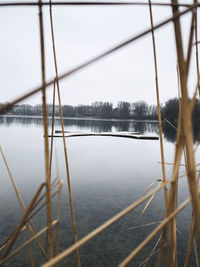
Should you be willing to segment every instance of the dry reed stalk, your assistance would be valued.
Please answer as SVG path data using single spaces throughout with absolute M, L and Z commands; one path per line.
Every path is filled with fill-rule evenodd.
M 54 81 L 53 88 L 53 105 L 52 116 L 52 120 L 51 135 L 51 140 L 50 155 L 50 173 L 49 175 L 51 179 L 52 164 L 53 148 L 53 140 L 54 126 L 55 122 L 54 124 L 55 110 L 55 83 Z
M 168 197 L 166 183 L 166 182 L 165 161 L 164 156 L 163 135 L 162 137 L 162 122 L 160 104 L 159 88 L 158 81 L 158 72 L 157 61 L 156 46 L 155 42 L 154 29 L 153 16 L 152 11 L 151 0 L 148 0 L 149 6 L 149 10 L 150 18 L 152 33 L 153 54 L 154 58 L 155 77 L 156 89 L 156 97 L 157 103 L 158 121 L 159 128 L 160 146 L 161 158 L 162 166 L 162 171 L 164 187 L 164 191 L 165 203 L 166 208 L 167 208 L 168 202 Z
M 26 222 L 26 220 L 33 208 L 33 206 L 38 197 L 41 192 L 43 188 L 46 184 L 44 183 L 42 184 L 41 184 L 39 188 L 35 194 L 22 218 L 19 224 L 15 229 L 12 234 L 10 239 L 9 242 L 4 249 L 4 250 L 0 258 L 2 260 L 6 257 L 7 257 L 18 236 L 18 235 L 20 232 L 20 231 Z
M 188 173 L 188 183 L 192 200 L 192 204 L 194 215 L 195 225 L 197 232 L 198 242 L 200 246 L 200 228 L 196 226 L 200 225 L 200 208 L 198 190 L 198 186 L 196 177 L 195 164 L 193 148 L 193 134 L 190 109 L 188 109 L 189 101 L 187 87 L 187 78 L 186 65 L 184 60 L 182 40 L 180 22 L 178 17 L 174 22 L 174 28 L 175 34 L 176 44 L 178 59 L 180 73 L 180 77 L 182 101 L 183 124 L 184 140 L 185 145 L 186 149 L 186 157 Z M 177 8 L 173 7 L 172 10 L 174 15 L 177 12 Z M 171 0 L 171 3 L 177 3 L 177 0 Z
M 169 225 L 169 246 L 168 261 L 168 265 L 173 266 L 177 265 L 176 264 L 177 259 L 176 254 L 176 229 L 175 218 L 173 219 Z M 170 214 L 175 208 L 177 197 L 177 183 L 171 185 L 171 193 L 170 197 L 168 214 Z M 192 28 L 194 17 L 192 17 L 191 29 L 190 34 L 190 38 L 188 48 L 188 50 L 187 65 L 189 69 L 189 65 L 191 56 L 191 52 L 192 40 L 193 33 L 191 33 L 193 30 L 193 26 Z M 177 36 L 178 34 L 180 38 L 180 25 L 177 25 L 178 20 L 174 21 L 175 29 L 176 41 L 178 40 Z M 184 113 L 183 116 L 181 115 L 183 112 L 182 108 L 180 108 L 179 121 L 182 123 L 179 125 L 184 125 Z M 177 140 L 181 139 L 183 137 L 181 137 L 182 127 L 179 127 L 180 131 L 177 137 Z M 185 82 L 187 81 L 188 69 L 187 71 L 187 75 L 185 71 L 184 73 L 185 77 L 184 75 Z M 183 84 L 183 69 L 182 72 L 180 76 L 182 77 L 182 82 Z M 179 41 L 179 45 L 182 45 L 182 41 L 180 39 Z M 182 64 L 186 64 L 183 60 L 183 56 L 182 58 Z M 185 161 L 187 161 L 187 158 L 185 154 Z M 174 179 L 178 174 L 177 172 L 175 177 L 174 175 Z M 180 61 L 179 63 L 179 69 L 180 67 Z M 179 78 L 178 80 L 178 86 L 179 84 Z M 175 163 L 176 161 L 176 156 L 175 158 Z M 180 56 L 179 54 L 179 58 L 180 60 Z M 182 84 L 181 83 L 181 86 L 182 88 Z M 173 12 L 175 12 L 174 9 Z M 177 182 L 177 177 L 176 180 Z
M 179 166 L 181 158 L 183 146 L 183 142 L 181 136 L 181 130 L 182 120 L 183 119 L 179 118 L 177 136 L 176 146 L 175 153 L 173 171 L 173 175 L 172 182 L 169 194 L 169 198 L 168 205 L 166 213 L 166 217 L 168 217 L 175 209 L 176 198 L 177 186 L 179 167 Z M 176 222 L 174 218 L 173 219 L 171 223 L 169 223 L 169 230 L 168 251 L 168 264 L 173 264 L 170 266 L 175 266 L 176 258 Z M 161 258 L 160 258 L 163 253 L 163 246 L 161 246 L 161 250 L 159 254 L 159 258 L 158 262 L 160 263 L 161 262 Z M 166 235 L 167 229 L 164 229 L 162 238 L 164 238 L 164 235 Z M 164 241 L 166 240 L 162 240 L 161 243 L 163 244 L 165 243 Z M 178 115 L 181 116 L 181 113 Z
M 19 191 L 15 182 L 14 178 L 10 169 L 4 153 L 3 152 L 1 145 L 0 147 L 0 151 L 6 167 L 9 174 L 10 179 L 14 188 L 18 201 L 20 205 L 21 211 L 22 209 L 22 214 L 24 214 L 26 210 L 26 207 Z M 42 253 L 47 260 L 47 256 L 42 244 L 40 240 L 41 239 L 36 239 L 36 241 L 38 245 L 41 250 Z M 30 222 L 30 226 L 28 226 L 28 230 L 34 235 L 36 232 L 36 230 L 31 220 Z
M 120 43 L 112 48 L 87 61 L 84 63 L 64 73 L 58 77 L 58 80 L 62 80 L 81 70 L 90 65 L 111 54 L 137 40 L 152 32 L 152 28 L 150 28 L 132 37 L 125 41 Z M 5 111 L 10 108 L 14 105 L 28 98 L 29 97 L 34 95 L 39 92 L 43 89 L 43 86 L 36 88 L 8 103 L 3 105 L 0 109 L 0 114 L 1 114 Z M 175 15 L 161 22 L 154 26 L 154 30 L 156 30 L 185 14 L 186 14 L 192 10 L 200 5 L 200 4 L 197 4 L 193 5 L 189 5 L 189 7 L 185 10 L 181 12 L 176 12 Z M 45 83 L 45 88 L 47 88 L 53 84 L 55 80 L 53 79 L 48 82 Z
M 56 257 L 59 254 L 60 250 L 60 217 L 61 217 L 60 215 L 61 211 L 60 213 L 61 209 L 61 191 L 63 184 L 64 183 L 62 183 L 59 188 L 57 203 L 57 220 L 58 222 L 56 226 Z M 57 267 L 60 265 L 58 264 L 55 266 Z
M 170 213 L 174 210 L 175 210 L 175 205 L 177 197 L 176 198 L 177 188 L 178 174 L 180 163 L 183 145 L 183 143 L 181 139 L 181 132 L 182 118 L 181 120 L 182 115 L 183 114 L 179 113 L 179 120 L 177 134 L 177 138 L 176 145 L 174 162 L 173 167 L 173 182 L 170 189 L 168 207 L 166 211 L 166 217 L 168 217 Z M 169 226 L 169 236 L 168 247 L 169 245 L 168 252 L 168 264 L 172 264 L 172 266 L 174 266 L 176 261 L 176 232 L 176 222 L 174 217 L 173 220 Z M 164 227 L 161 243 L 157 266 L 160 267 L 162 263 L 163 252 L 167 229 L 165 228 Z
M 45 143 L 44 147 L 45 153 L 45 170 L 46 180 L 47 200 L 47 223 L 48 227 L 47 236 L 47 244 L 48 242 L 47 250 L 49 254 L 49 258 L 50 260 L 53 256 L 53 235 L 51 221 L 52 223 L 52 208 L 50 194 L 51 194 L 50 183 L 50 170 L 49 153 L 48 132 L 48 121 L 47 117 L 46 98 L 46 91 L 45 70 L 45 56 L 44 39 L 43 24 L 43 20 L 42 5 L 41 7 L 42 0 L 38 0 L 39 8 L 39 18 L 40 36 L 41 56 L 41 62 L 42 82 L 42 88 L 43 118 L 44 129 Z
M 177 242 L 176 231 L 177 231 L 176 224 L 176 217 L 174 217 L 169 223 L 169 232 L 168 253 L 168 258 L 167 265 L 170 266 L 178 266 L 177 246 Z M 177 166 L 178 166 L 177 170 L 173 173 L 173 179 L 174 183 L 171 185 L 170 196 L 169 206 L 167 210 L 167 216 L 176 209 L 177 209 L 178 191 L 179 168 L 180 166 L 180 158 Z M 182 150 L 185 157 L 185 167 L 187 168 L 185 152 L 184 147 L 184 142 L 181 140 L 183 136 L 183 132 L 182 127 L 183 123 L 182 112 L 181 98 L 180 85 L 180 76 L 178 67 L 178 63 L 177 66 L 177 77 L 178 85 L 179 105 L 179 118 L 178 129 L 177 138 L 178 142 L 177 142 L 179 145 L 179 140 L 183 150 L 180 149 L 180 154 L 179 156 L 181 157 Z M 191 52 L 190 45 L 188 48 L 188 56 L 187 58 L 189 63 L 187 64 L 190 64 Z M 192 36 L 191 31 L 192 33 L 192 27 L 190 33 L 190 37 Z M 175 158 L 174 162 L 176 162 L 176 155 Z M 192 40 L 189 40 L 189 44 L 190 42 Z M 177 145 L 176 148 L 177 150 Z
M 162 189 L 163 189 L 164 185 L 162 183 L 161 185 L 156 187 L 156 188 L 146 195 L 141 197 L 141 198 L 133 203 L 110 219 L 81 239 L 78 242 L 62 252 L 57 256 L 55 257 L 50 261 L 41 266 L 43 267 L 47 267 L 52 266 L 56 264 L 73 252 L 78 248 L 82 246 L 97 235 L 106 229 L 121 218 L 132 211 L 146 200 L 152 196 L 154 194 Z M 168 181 L 169 183 L 172 181 Z
M 196 62 L 197 78 L 197 84 L 199 95 L 200 98 L 200 88 L 199 73 L 199 60 L 198 45 L 198 20 L 197 13 L 197 9 L 198 8 L 194 9 L 195 25 L 195 40 L 196 56 Z M 197 2 L 197 0 L 194 0 L 195 5 Z
M 46 206 L 47 202 L 46 200 L 43 204 L 30 215 L 29 216 L 27 219 L 27 222 L 37 214 L 42 208 Z M 59 193 L 59 189 L 52 194 L 51 195 L 51 199 L 52 199 Z M 35 204 L 33 207 L 33 210 L 36 206 Z M 62 187 L 63 185 L 63 183 L 61 182 Z
M 42 194 L 40 198 L 39 197 L 34 206 L 35 209 L 36 205 L 37 207 L 39 203 L 46 197 L 47 193 L 45 192 L 46 193 Z M 54 182 L 54 183 L 51 184 L 51 193 L 55 187 L 59 184 L 60 184 L 60 180 L 56 179 Z
M 188 248 L 187 252 L 186 259 L 184 266 L 188 266 L 191 256 L 193 246 L 194 236 L 195 235 L 194 228 L 194 220 L 193 215 L 192 213 L 192 218 L 190 230 L 190 234 L 188 244 Z M 179 69 L 177 65 L 178 82 L 178 86 L 179 100 L 179 111 L 180 113 L 184 112 L 182 111 L 181 98 L 180 81 L 179 76 L 180 78 Z M 195 91 L 195 93 L 192 100 L 190 104 L 190 109 L 191 115 L 194 108 L 196 99 L 196 95 L 198 86 L 198 84 Z M 186 162 L 187 160 L 185 147 L 183 148 L 185 164 L 186 174 L 188 178 L 188 173 L 187 162 Z M 194 12 L 193 15 L 192 19 L 194 19 Z M 182 134 L 184 134 L 183 131 L 182 129 Z M 187 74 L 188 76 L 188 71 Z
M 195 238 L 194 241 L 194 245 L 195 251 L 196 265 L 198 267 L 199 267 L 199 259 L 198 256 L 199 258 L 198 253 L 196 242 Z
M 62 180 L 60 186 L 60 191 L 58 192 L 57 207 L 57 216 L 58 224 L 56 226 L 56 257 L 59 254 L 60 250 L 60 217 L 61 201 L 61 189 L 64 183 Z M 57 177 L 60 177 L 58 165 L 58 161 L 57 152 L 56 155 L 56 165 Z M 59 267 L 59 263 L 55 266 L 58 267 Z
M 197 266 L 199 265 L 198 258 L 198 254 L 196 246 L 195 236 L 194 219 L 192 214 L 192 219 L 190 229 L 190 233 L 188 241 L 188 247 L 187 251 L 186 258 L 185 262 L 184 267 L 188 267 L 190 262 L 193 246 L 193 242 L 194 244 L 195 250 L 195 254 L 197 265 Z
M 28 247 L 30 262 L 30 266 L 33 267 L 34 267 L 35 260 L 34 260 L 32 252 L 32 245 L 30 244 L 29 243 Z M 30 236 L 30 232 L 28 231 L 26 231 L 26 235 L 27 241 L 29 240 Z
M 154 229 L 140 245 L 131 253 L 129 255 L 125 260 L 123 260 L 119 266 L 119 267 L 123 267 L 125 266 L 133 260 L 136 255 L 154 238 L 166 225 L 171 219 L 175 216 L 186 206 L 190 203 L 191 199 L 192 198 L 189 198 L 183 202 L 179 207 L 179 208 L 174 211 L 170 215 L 170 216 L 165 218 L 161 223 L 161 224 Z M 44 267 L 46 267 L 49 265 L 45 266 L 44 264 Z
M 170 125 L 176 130 L 178 129 L 170 122 L 170 121 L 165 118 L 165 121 Z
M 194 26 L 193 28 L 194 20 L 194 14 L 193 12 L 192 18 L 190 34 L 190 38 L 188 48 L 187 65 L 187 79 L 188 81 L 189 67 L 191 55 L 192 45 L 193 32 Z M 180 116 L 178 116 L 182 119 L 183 119 L 182 113 L 183 113 L 182 109 L 181 94 L 180 76 L 180 74 L 178 64 L 177 65 L 177 72 L 178 88 L 179 106 L 179 110 Z M 185 164 L 186 175 L 188 176 L 187 162 L 186 151 L 185 147 L 183 147 L 183 152 Z M 195 103 L 192 99 L 190 106 L 191 109 L 192 105 L 194 109 Z M 177 201 L 178 197 L 177 194 L 178 190 L 178 186 L 176 189 L 176 204 L 177 206 Z M 181 130 L 182 138 L 184 135 L 183 129 L 182 128 Z M 183 125 L 183 121 L 182 120 L 182 125 Z M 194 96 L 193 99 L 195 99 Z M 192 111 L 191 112 L 192 114 Z M 180 167 L 180 164 L 179 165 Z
M 162 122 L 160 108 L 159 90 L 158 81 L 157 60 L 156 53 L 156 49 L 154 33 L 153 17 L 152 12 L 151 1 L 149 0 L 149 9 L 150 17 L 152 32 L 153 51 L 154 56 L 155 74 L 156 88 L 157 106 L 158 113 L 159 129 L 160 143 L 161 155 L 161 159 L 163 178 L 163 182 L 166 183 L 165 162 L 164 159 L 163 138 L 162 140 Z M 165 184 L 164 190 L 165 202 L 166 211 L 167 210 L 168 202 L 167 188 Z M 162 256 L 163 254 L 163 246 L 162 244 L 161 249 L 159 254 L 161 257 L 158 261 L 158 266 L 160 266 Z M 161 244 L 162 243 L 163 245 L 165 243 L 166 233 L 165 234 L 166 229 L 163 230 L 163 231 Z
M 15 250 L 11 253 L 5 258 L 2 260 L 0 260 L 0 265 L 4 263 L 14 256 L 18 253 L 24 248 L 30 244 L 30 243 L 38 238 L 39 238 L 39 236 L 46 232 L 48 230 L 48 226 L 45 227 L 32 237 L 28 240 Z M 59 221 L 56 220 L 52 221 L 52 226 L 56 225 L 58 222 Z
M 65 137 L 64 128 L 63 116 L 62 109 L 61 101 L 60 88 L 58 76 L 58 69 L 56 53 L 55 40 L 54 34 L 53 19 L 52 8 L 51 4 L 51 0 L 50 1 L 50 10 L 49 8 L 50 16 L 51 30 L 52 44 L 54 60 L 54 64 L 56 77 L 57 89 L 59 106 L 60 118 L 61 122 L 62 134 L 63 143 L 64 147 L 64 151 L 66 168 L 67 178 L 68 188 L 70 207 L 72 221 L 73 231 L 74 242 L 76 243 L 78 239 L 77 237 L 77 233 L 75 219 L 74 211 L 73 207 L 72 196 L 71 188 L 70 175 L 67 149 Z M 80 259 L 79 251 L 77 248 L 76 252 L 76 256 L 77 266 L 79 267 L 81 266 Z
M 194 31 L 194 25 L 195 19 L 194 12 L 193 12 L 191 21 L 190 32 L 189 40 L 188 45 L 187 54 L 186 65 L 186 69 L 187 77 L 188 77 L 190 65 L 191 59 L 192 46 Z M 179 80 L 178 81 L 179 83 Z
M 190 233 L 188 242 L 188 246 L 185 262 L 184 267 L 188 267 L 189 265 L 192 252 L 194 238 L 195 236 L 194 220 L 193 215 L 192 218 L 190 229 Z
M 169 248 L 168 259 L 168 266 L 177 266 L 178 264 L 177 252 L 176 239 L 176 218 L 174 217 L 170 223 L 169 226 L 169 244 L 170 244 Z M 179 133 L 177 136 L 177 140 L 182 139 L 184 135 L 182 127 L 183 123 L 182 108 L 181 100 L 180 81 L 180 75 L 178 65 L 177 66 L 178 87 L 179 103 Z M 168 213 L 172 212 L 173 210 L 177 208 L 178 194 L 178 180 L 180 176 L 178 178 L 178 172 L 175 174 L 177 175 L 175 181 L 174 185 L 172 185 L 171 196 L 172 196 L 171 201 L 169 205 L 171 205 L 171 210 L 172 211 L 168 210 Z M 186 152 L 184 146 L 183 147 L 183 153 L 185 161 L 186 175 L 188 175 Z M 187 50 L 190 50 L 189 46 Z M 187 58 L 189 62 L 191 61 Z M 181 165 L 179 161 L 179 166 Z M 192 28 L 191 26 L 191 30 L 192 32 Z M 193 16 L 192 19 L 193 21 Z M 188 54 L 189 56 L 189 51 Z

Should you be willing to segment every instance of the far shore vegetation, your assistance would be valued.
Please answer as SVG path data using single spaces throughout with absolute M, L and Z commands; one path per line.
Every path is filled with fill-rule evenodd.
M 79 105 L 75 106 L 69 105 L 62 105 L 63 116 L 66 117 L 76 117 L 74 118 L 83 117 L 101 118 L 110 119 L 125 119 L 148 120 L 157 120 L 157 105 L 149 105 L 144 101 L 142 100 L 131 103 L 122 101 L 118 102 L 115 108 L 112 103 L 108 102 L 101 102 L 97 101 L 89 105 Z M 179 108 L 179 101 L 176 97 L 168 100 L 165 104 L 161 105 L 161 112 L 163 120 L 167 120 L 172 123 L 176 124 L 178 120 Z M 42 116 L 42 105 L 38 104 L 33 106 L 28 104 L 16 104 L 11 109 L 3 114 L 17 115 Z M 200 124 L 200 101 L 196 99 L 196 102 L 193 114 L 193 120 L 194 124 Z M 47 105 L 48 115 L 50 116 L 52 115 L 53 107 L 52 103 Z M 55 107 L 55 116 L 59 116 L 59 107 L 57 104 Z M 0 107 L 4 104 L 0 103 Z

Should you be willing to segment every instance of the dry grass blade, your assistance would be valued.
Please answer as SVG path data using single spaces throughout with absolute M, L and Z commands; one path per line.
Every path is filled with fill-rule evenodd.
M 37 214 L 41 209 L 47 205 L 47 201 L 45 201 L 45 202 L 32 213 L 31 213 L 27 219 L 27 222 Z M 59 192 L 60 194 L 60 187 L 58 190 L 51 194 L 50 198 L 51 197 L 52 200 Z M 63 182 L 62 180 L 60 185 L 61 187 L 63 186 Z M 37 206 L 35 205 L 34 205 L 33 209 Z M 39 202 L 37 205 L 38 207 Z M 46 197 L 46 194 L 45 195 Z
M 139 218 L 142 217 L 142 216 L 150 204 L 153 199 L 155 195 L 156 194 L 153 194 L 146 204 L 139 216 Z
M 130 263 L 139 252 L 154 238 L 173 217 L 177 214 L 186 206 L 190 203 L 191 199 L 189 198 L 180 205 L 178 209 L 177 209 L 169 216 L 163 220 L 161 224 L 153 231 L 148 236 L 132 253 L 130 253 L 128 257 L 124 260 L 122 262 L 119 266 L 119 267 L 123 267 Z M 43 267 L 51 266 L 53 265 L 43 265 Z
M 11 171 L 8 165 L 8 163 L 4 154 L 1 145 L 0 147 L 0 151 L 2 156 L 8 172 L 12 183 L 17 197 L 19 203 L 22 210 L 23 215 L 24 214 L 26 210 L 26 207 L 19 191 L 15 182 Z M 38 245 L 42 252 L 42 253 L 45 257 L 47 260 L 47 256 L 42 244 L 40 240 L 38 239 L 36 239 L 36 241 Z M 29 225 L 28 229 L 33 235 L 36 234 L 36 230 L 31 220 L 30 223 L 30 227 Z
M 142 225 L 130 227 L 125 230 L 132 230 L 144 227 L 156 224 L 160 223 L 162 221 L 157 221 L 159 222 L 154 222 Z
M 150 254 L 149 255 L 138 267 L 144 266 L 145 267 L 150 258 L 154 255 L 156 249 L 161 239 L 162 235 L 163 234 L 161 234 L 158 239 Z
M 41 192 L 43 188 L 46 184 L 42 184 L 37 191 L 25 212 L 19 224 L 16 228 L 11 236 L 11 237 L 8 244 L 7 245 L 4 249 L 2 254 L 0 258 L 1 260 L 5 258 L 9 253 L 17 238 L 20 231 L 24 225 L 26 221 L 26 220 L 33 208 L 33 206 L 38 197 Z
M 145 190 L 143 194 L 144 195 L 148 192 L 155 183 L 155 181 L 151 183 Z
M 116 236 L 113 242 L 115 243 L 118 242 L 120 236 L 124 230 L 126 226 L 127 225 L 129 220 L 130 214 L 127 214 L 127 215 L 126 219 L 121 228 L 119 232 Z
M 9 237 L 1 243 L 0 248 L 0 250 L 1 252 L 10 241 L 10 237 L 12 236 Z M 21 232 L 25 231 L 26 229 L 27 231 L 28 226 L 26 225 L 22 227 L 20 231 Z
M 165 162 L 165 165 L 169 165 L 173 166 L 173 163 L 169 162 Z M 179 166 L 184 166 L 185 167 L 187 165 L 183 164 L 179 164 Z M 161 164 L 161 162 L 157 162 L 160 164 Z
M 7 261 L 18 253 L 27 246 L 33 241 L 39 238 L 39 236 L 46 232 L 48 229 L 48 227 L 46 226 L 31 238 L 28 240 L 23 244 L 11 253 L 7 257 L 2 260 L 0 260 L 0 265 L 1 265 Z M 58 222 L 59 221 L 55 220 L 52 222 L 52 226 L 56 225 Z
M 151 192 L 144 196 L 117 214 L 109 220 L 101 225 L 101 226 L 97 228 L 81 239 L 75 244 L 73 245 L 69 248 L 65 250 L 56 257 L 47 263 L 43 265 L 43 267 L 52 266 L 56 264 L 80 247 L 86 243 L 100 233 L 106 229 L 114 223 L 120 219 L 124 216 L 132 211 L 146 200 L 152 196 L 154 194 L 162 189 L 163 189 L 163 184 L 159 186 L 158 186 Z
M 42 198 L 39 198 L 40 201 L 35 200 L 35 203 L 33 204 L 28 216 L 24 222 L 24 224 L 28 223 L 42 208 L 46 206 L 47 202 L 47 201 L 44 203 L 37 209 L 31 214 L 32 211 L 37 207 L 40 202 L 46 195 L 46 192 L 45 195 L 42 196 Z M 63 181 L 61 180 L 59 180 L 59 189 L 53 193 L 52 192 L 51 199 L 55 196 L 57 195 L 55 194 L 60 194 L 63 184 Z M 2 244 L 1 245 L 0 251 L 1 250 L 3 249 L 10 244 L 12 236 L 14 235 L 12 233 L 11 236 Z M 27 226 L 23 226 L 20 231 L 21 233 L 22 231 L 27 229 Z M 34 240 L 37 239 L 35 240 L 39 239 L 37 237 L 37 233 L 34 233 L 33 236 L 35 236 Z M 37 202 L 37 206 L 36 204 Z
M 177 128 L 169 121 L 165 118 L 165 121 L 170 125 L 177 131 Z
M 159 252 L 160 249 L 158 249 L 152 253 L 151 257 L 155 255 L 155 254 Z M 168 244 L 164 244 L 164 247 L 168 246 L 166 245 Z
M 150 204 L 153 199 L 155 195 L 156 194 L 152 195 L 150 199 L 148 201 L 141 213 L 140 212 L 139 218 L 142 216 Z M 155 181 L 149 185 L 146 189 L 143 194 L 147 194 L 146 193 L 152 186 L 155 182 Z M 165 180 L 166 181 L 161 180 L 164 184 L 164 188 L 166 188 L 166 185 L 169 183 Z M 160 181 L 160 179 L 156 180 L 159 181 Z M 167 173 L 169 170 L 168 168 Z M 161 184 L 160 182 L 159 184 Z M 166 176 L 166 173 L 165 174 Z
M 125 228 L 128 223 L 129 219 L 129 215 L 131 214 L 128 214 L 126 219 L 121 228 L 119 232 L 114 240 L 114 242 L 117 242 L 121 234 Z M 143 210 L 140 214 L 136 220 L 138 220 L 144 213 L 148 207 L 150 203 L 154 196 L 155 195 L 152 195 L 145 206 Z M 155 182 L 154 180 L 154 182 L 149 185 L 145 190 L 143 194 L 144 195 L 150 190 L 152 186 Z M 161 181 L 159 180 L 163 181 L 160 179 L 156 180 L 157 181 Z M 161 184 L 160 182 L 159 185 Z
M 57 186 L 61 183 L 61 180 L 57 178 L 56 178 L 52 184 L 51 185 L 51 193 L 56 187 Z M 34 205 L 34 208 L 37 207 L 40 202 L 47 196 L 47 192 L 43 193 L 45 194 L 42 194 L 40 198 L 38 198 Z

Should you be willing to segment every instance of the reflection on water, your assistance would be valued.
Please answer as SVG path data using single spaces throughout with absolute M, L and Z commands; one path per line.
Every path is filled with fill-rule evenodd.
M 167 123 L 163 123 L 163 134 L 165 139 L 170 142 L 174 143 L 176 140 L 176 136 L 177 130 Z
M 67 139 L 67 144 L 72 187 L 72 194 L 77 224 L 78 237 L 80 238 L 136 200 L 141 196 L 149 184 L 161 178 L 160 153 L 159 140 L 137 140 L 106 137 L 81 137 L 74 139 Z M 25 117 L 0 117 L 0 139 L 10 167 L 23 199 L 27 206 L 38 186 L 45 180 L 44 169 L 44 151 L 42 119 Z M 140 219 L 139 215 L 145 204 L 140 207 L 129 216 L 127 226 L 120 236 L 117 242 L 113 242 L 127 218 L 122 219 L 81 249 L 81 261 L 83 267 L 117 266 L 123 258 L 129 254 L 154 228 L 154 226 L 128 231 L 129 227 L 147 224 L 161 220 L 164 215 L 163 194 L 161 191 L 153 200 L 150 206 Z M 136 131 L 142 134 L 158 134 L 158 126 L 156 122 L 150 122 L 84 119 L 68 119 L 64 120 L 65 130 L 76 131 L 92 131 L 96 132 L 121 131 Z M 1 181 L 0 194 L 0 226 L 0 243 L 4 240 L 20 220 L 21 215 L 11 183 L 1 157 L 0 158 Z M 62 139 L 56 138 L 54 144 L 55 150 L 52 177 L 56 178 L 58 168 L 60 176 L 64 181 L 64 187 L 62 192 L 61 221 L 61 251 L 73 243 L 73 237 L 69 207 Z M 181 252 L 178 256 L 181 267 L 184 260 L 188 234 L 188 227 L 190 223 L 189 208 L 186 208 L 181 215 L 177 217 L 178 229 L 178 245 Z M 164 144 L 166 149 L 165 157 L 167 162 L 172 162 L 174 145 L 167 141 L 174 142 L 175 130 L 163 124 Z M 136 258 L 130 266 L 137 266 L 147 255 L 158 240 L 154 239 Z M 27 251 L 23 251 L 22 256 L 15 258 L 4 266 L 28 266 L 26 257 Z M 45 222 L 45 210 L 34 221 L 39 231 L 43 226 L 41 222 Z M 183 178 L 180 185 L 180 198 L 182 202 L 187 196 L 187 191 Z M 75 266 L 74 257 L 65 260 L 60 266 Z M 34 246 L 34 253 L 37 267 L 42 256 Z M 156 254 L 146 266 L 155 266 Z M 60 121 L 56 119 L 55 124 L 57 129 L 60 129 Z M 58 167 L 55 162 L 56 153 L 58 160 Z
M 152 133 L 157 135 L 159 134 L 158 123 L 153 121 L 148 121 L 118 120 L 112 120 L 80 118 L 64 118 L 64 124 L 66 128 L 71 130 L 76 129 L 76 131 L 82 131 L 90 129 L 90 131 L 95 132 L 106 132 L 127 131 L 133 131 L 138 132 L 142 134 Z M 13 124 L 13 123 L 17 124 L 28 125 L 36 125 L 40 126 L 44 123 L 41 117 L 24 117 L 18 116 L 14 117 L 6 116 L 0 116 L 0 123 L 9 126 Z M 164 122 L 162 126 L 163 128 L 163 134 L 165 139 L 170 142 L 174 143 L 176 140 L 176 129 L 177 125 L 173 126 L 166 122 Z M 193 127 L 194 141 L 198 141 L 200 134 L 200 127 L 197 125 Z M 60 122 L 59 118 L 55 118 L 55 127 L 60 128 Z M 49 125 L 51 125 L 51 120 L 49 117 Z
M 90 129 L 90 131 L 95 132 L 101 132 L 124 131 L 134 131 L 138 132 L 142 134 L 149 133 L 153 133 L 158 134 L 158 126 L 157 122 L 150 122 L 126 120 L 111 120 L 95 119 L 75 118 L 77 119 L 71 118 L 65 118 L 64 120 L 64 124 L 67 128 L 71 128 L 73 129 L 74 127 L 78 130 Z M 32 125 L 37 125 L 42 126 L 43 122 L 42 118 L 38 117 L 22 117 L 18 116 L 14 117 L 4 116 L 0 116 L 0 124 L 3 124 L 9 126 L 15 123 L 15 124 Z M 55 127 L 60 127 L 60 122 L 59 118 L 55 118 Z M 49 125 L 51 125 L 51 119 L 49 119 Z
M 165 139 L 170 142 L 174 143 L 176 141 L 176 137 L 177 129 L 176 131 L 177 125 L 176 125 L 173 127 L 166 122 L 167 123 L 163 123 L 163 134 Z M 193 132 L 194 142 L 196 142 L 200 140 L 200 127 L 197 125 L 193 125 Z

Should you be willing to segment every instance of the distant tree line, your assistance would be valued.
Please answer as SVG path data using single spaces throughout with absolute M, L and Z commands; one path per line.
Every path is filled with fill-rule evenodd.
M 157 120 L 157 109 L 156 105 L 149 105 L 144 101 L 140 100 L 132 103 L 122 101 L 118 102 L 116 107 L 113 107 L 113 104 L 109 102 L 100 102 L 96 101 L 90 105 L 81 105 L 75 106 L 67 105 L 63 105 L 62 109 L 64 117 L 84 117 L 105 118 L 128 119 L 151 120 Z M 179 110 L 179 101 L 176 97 L 168 100 L 165 104 L 161 106 L 162 120 L 166 119 L 175 125 L 178 120 Z M 19 104 L 14 106 L 5 113 L 7 114 L 15 115 L 19 115 L 42 116 L 42 105 L 37 105 L 33 106 L 28 104 Z M 193 120 L 195 123 L 200 122 L 200 101 L 196 100 L 195 106 L 193 114 Z M 48 103 L 47 108 L 48 115 L 51 116 L 53 111 L 53 106 Z M 55 109 L 55 116 L 59 116 L 59 108 L 56 104 Z M 0 104 L 1 107 L 4 104 Z
M 153 119 L 153 120 L 157 119 L 157 109 L 155 105 L 149 105 L 144 101 L 139 101 L 132 103 L 122 101 L 118 102 L 116 107 L 113 107 L 113 104 L 109 102 L 100 102 L 96 101 L 90 105 L 80 105 L 76 106 L 68 105 L 63 105 L 62 107 L 63 115 L 66 117 L 86 117 L 105 118 L 128 119 Z M 20 115 L 41 116 L 42 114 L 42 105 L 38 104 L 34 106 L 27 104 L 17 104 L 7 111 L 6 114 L 16 115 Z M 48 103 L 47 108 L 48 115 L 51 116 L 53 111 L 53 106 Z M 56 104 L 55 109 L 55 116 L 59 116 L 59 108 Z M 4 104 L 0 103 L 0 107 Z
M 169 99 L 165 104 L 162 109 L 162 114 L 163 118 L 168 120 L 170 122 L 176 125 L 178 121 L 179 113 L 179 99 L 175 98 L 171 98 L 173 99 Z M 196 100 L 192 116 L 192 120 L 194 125 L 200 125 L 200 101 L 196 99 Z

